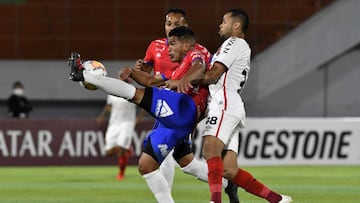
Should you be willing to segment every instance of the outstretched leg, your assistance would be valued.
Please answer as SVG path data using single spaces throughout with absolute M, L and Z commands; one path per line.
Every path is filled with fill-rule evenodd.
M 144 89 L 136 88 L 134 86 L 127 83 L 121 80 L 109 77 L 96 75 L 87 72 L 82 65 L 79 53 L 71 53 L 71 55 L 68 62 L 71 69 L 69 79 L 73 81 L 84 81 L 92 84 L 101 89 L 108 94 L 114 95 L 128 100 L 134 103 L 138 104 L 142 101 L 144 94 Z

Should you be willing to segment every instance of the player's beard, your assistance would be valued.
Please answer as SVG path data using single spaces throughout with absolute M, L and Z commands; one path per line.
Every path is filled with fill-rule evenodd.
M 228 36 L 221 33 L 220 32 L 219 30 L 219 34 L 221 42 L 224 42 L 228 37 Z
M 231 33 L 227 33 L 226 30 L 222 29 L 224 30 L 219 29 L 218 33 L 222 42 L 229 38 L 231 35 Z

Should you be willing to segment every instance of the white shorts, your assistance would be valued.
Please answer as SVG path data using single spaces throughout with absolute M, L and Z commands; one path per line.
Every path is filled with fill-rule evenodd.
M 239 134 L 240 130 L 244 125 L 244 116 L 240 116 L 230 115 L 228 113 L 221 111 L 210 111 L 206 119 L 205 123 L 205 127 L 202 134 L 204 136 L 210 135 L 211 136 L 215 136 L 221 140 L 225 145 L 224 150 L 231 150 L 238 154 L 239 144 Z
M 119 146 L 126 149 L 130 149 L 132 138 L 135 134 L 135 129 L 134 131 L 135 126 L 135 122 L 125 122 L 118 124 L 114 125 L 114 124 L 108 126 L 105 137 L 105 150 L 109 150 L 115 147 Z

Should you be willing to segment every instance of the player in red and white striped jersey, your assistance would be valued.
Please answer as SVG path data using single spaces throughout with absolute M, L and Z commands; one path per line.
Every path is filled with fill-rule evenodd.
M 238 141 L 240 128 L 243 128 L 245 124 L 245 109 L 240 94 L 246 82 L 250 68 L 250 57 L 251 51 L 249 46 L 244 39 L 249 23 L 248 15 L 244 11 L 237 9 L 231 9 L 223 15 L 223 20 L 219 27 L 219 33 L 221 37 L 225 39 L 218 51 L 213 57 L 210 70 L 205 72 L 198 72 L 185 75 L 177 85 L 177 89 L 182 92 L 185 92 L 200 80 L 202 84 L 209 84 L 210 96 L 208 106 L 208 114 L 206 120 L 205 129 L 203 133 L 203 155 L 207 161 L 209 174 L 209 184 L 211 195 L 210 203 L 221 203 L 221 195 L 222 175 L 237 185 L 243 188 L 248 192 L 267 200 L 271 203 L 288 203 L 292 201 L 291 197 L 279 194 L 271 190 L 266 186 L 257 180 L 248 172 L 238 167 L 237 163 Z M 226 154 L 222 159 L 222 151 L 227 150 Z

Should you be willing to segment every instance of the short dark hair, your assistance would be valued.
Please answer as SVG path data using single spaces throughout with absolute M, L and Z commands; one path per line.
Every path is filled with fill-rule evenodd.
M 171 8 L 164 14 L 167 15 L 170 13 L 181 14 L 185 19 L 186 17 L 186 13 L 183 9 L 177 8 Z
M 248 14 L 243 10 L 235 8 L 236 9 L 231 9 L 226 13 L 231 13 L 231 17 L 236 18 L 237 18 L 241 21 L 242 27 L 242 31 L 245 32 L 248 28 L 250 23 L 249 20 Z
M 19 87 L 23 87 L 23 84 L 19 81 L 17 81 L 13 83 L 13 88 Z
M 180 39 L 188 39 L 195 40 L 195 36 L 192 30 L 189 28 L 185 26 L 181 26 L 177 27 L 173 29 L 169 32 L 169 37 L 175 36 L 179 38 Z

